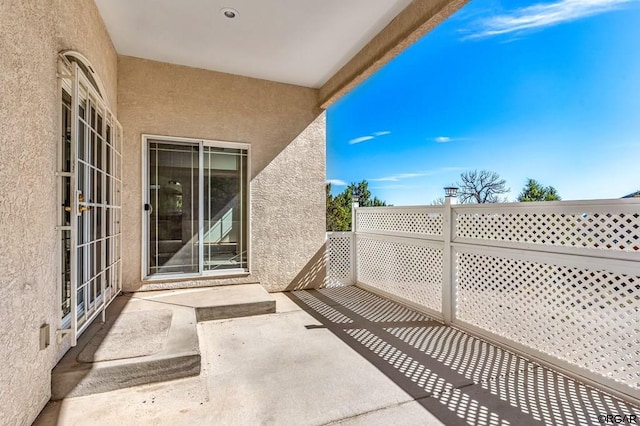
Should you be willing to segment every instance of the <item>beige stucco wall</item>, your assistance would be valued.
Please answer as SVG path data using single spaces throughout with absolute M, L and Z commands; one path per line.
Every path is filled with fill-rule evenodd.
M 67 49 L 77 50 L 89 58 L 104 82 L 109 100 L 115 104 L 117 57 L 94 3 L 86 0 L 43 0 L 39 1 L 3 0 L 0 4 L 0 186 L 0 311 L 0 397 L 1 424 L 26 425 L 32 422 L 50 397 L 50 371 L 68 346 L 68 341 L 58 346 L 55 335 L 59 318 L 57 287 L 58 253 L 55 217 L 56 201 L 55 173 L 58 136 L 58 101 L 56 73 L 57 52 Z M 51 345 L 47 350 L 39 350 L 39 327 L 45 323 L 51 324 Z
M 284 290 L 323 244 L 325 233 L 324 225 L 325 135 L 324 117 L 317 106 L 318 90 L 233 75 L 121 56 L 118 65 L 118 102 L 119 118 L 124 130 L 124 152 L 123 231 L 125 235 L 123 280 L 125 290 L 211 285 L 234 282 L 259 282 L 271 291 Z M 141 184 L 142 150 L 141 134 L 151 134 L 251 143 L 251 216 L 252 276 L 231 280 L 201 280 L 146 284 L 141 282 L 142 189 Z
M 105 86 L 105 97 L 123 125 L 125 134 L 124 165 L 124 277 L 126 290 L 179 286 L 196 286 L 235 282 L 260 282 L 271 291 L 322 284 L 324 229 L 325 123 L 318 104 L 333 102 L 405 46 L 453 10 L 465 0 L 419 0 L 396 20 L 320 91 L 311 89 L 125 57 L 118 58 L 97 9 L 92 0 L 4 0 L 0 2 L 0 189 L 0 338 L 0 391 L 1 423 L 23 425 L 31 423 L 50 396 L 50 371 L 69 346 L 68 339 L 58 344 L 54 333 L 59 324 L 57 277 L 59 267 L 58 236 L 55 227 L 57 203 L 55 170 L 58 141 L 59 102 L 56 87 L 56 63 L 59 50 L 77 50 L 89 59 Z M 251 207 L 252 211 L 252 275 L 241 279 L 141 284 L 141 133 L 246 142 L 252 145 Z M 40 325 L 50 324 L 52 346 L 40 351 L 38 341 Z

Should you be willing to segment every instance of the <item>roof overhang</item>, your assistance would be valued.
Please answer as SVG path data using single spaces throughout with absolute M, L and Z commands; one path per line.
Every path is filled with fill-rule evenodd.
M 319 89 L 321 106 L 328 106 L 464 4 L 467 0 L 328 0 L 316 1 L 282 0 L 257 1 L 253 0 L 138 0 L 95 0 L 118 53 L 125 55 Z M 237 10 L 236 18 L 227 18 L 223 12 L 226 7 Z

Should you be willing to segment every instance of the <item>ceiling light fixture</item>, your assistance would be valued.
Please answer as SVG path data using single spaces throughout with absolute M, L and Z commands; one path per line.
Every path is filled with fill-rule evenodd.
M 239 13 L 236 9 L 225 7 L 220 10 L 221 14 L 226 18 L 230 19 L 234 19 L 238 17 Z

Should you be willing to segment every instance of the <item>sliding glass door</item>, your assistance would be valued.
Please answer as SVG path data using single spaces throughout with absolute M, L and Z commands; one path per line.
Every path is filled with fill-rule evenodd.
M 153 137 L 149 136 L 145 138 L 146 145 L 145 258 L 146 262 L 144 274 L 146 278 L 160 278 L 168 276 L 190 276 L 243 273 L 248 272 L 248 145 L 242 144 Z

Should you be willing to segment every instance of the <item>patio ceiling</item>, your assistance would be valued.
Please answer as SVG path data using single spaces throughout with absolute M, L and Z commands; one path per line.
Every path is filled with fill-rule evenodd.
M 320 88 L 346 64 L 409 4 L 412 0 L 330 0 L 316 1 L 282 0 L 259 1 L 251 0 L 138 0 L 95 0 L 118 53 L 125 55 L 315 88 Z M 239 14 L 235 19 L 229 19 L 220 11 L 225 8 L 234 8 Z

